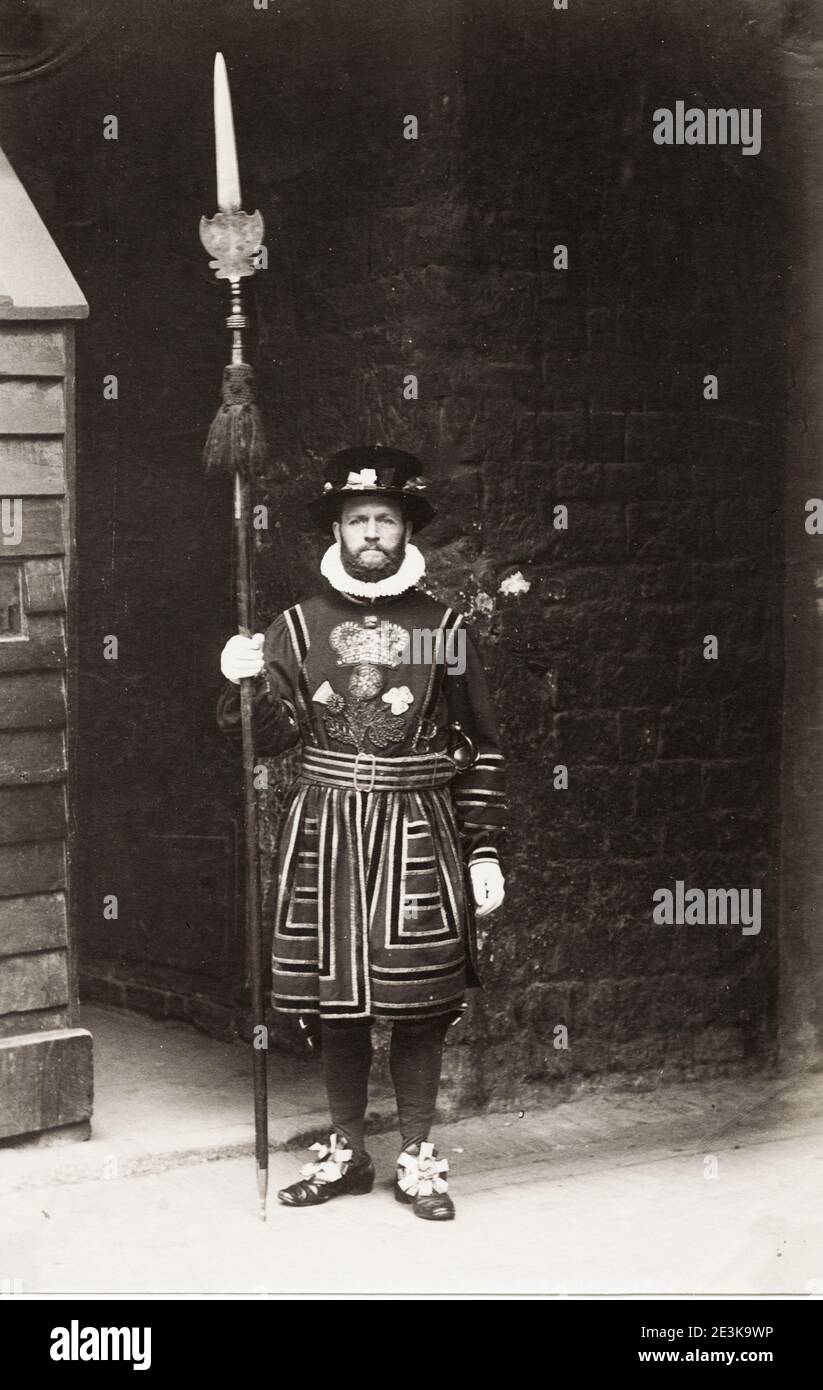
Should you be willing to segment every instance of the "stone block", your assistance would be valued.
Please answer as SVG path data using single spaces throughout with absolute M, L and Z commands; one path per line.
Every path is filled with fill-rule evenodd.
M 587 760 L 601 762 L 617 761 L 619 753 L 618 725 L 616 715 L 610 711 L 583 713 L 563 712 L 556 717 L 559 760 L 571 763 Z
M 617 654 L 604 664 L 601 675 L 603 699 L 616 706 L 638 705 L 655 707 L 664 705 L 677 694 L 680 666 L 678 656 L 668 652 L 663 659 L 645 654 L 635 655 Z
M 618 717 L 620 750 L 621 759 L 630 762 L 639 762 L 651 760 L 657 757 L 659 715 L 655 709 L 638 709 L 636 710 L 621 710 Z
M 652 464 L 640 461 L 620 461 L 607 462 L 604 467 L 604 493 L 607 498 L 646 499 L 654 498 L 657 494 L 655 469 Z
M 660 719 L 660 756 L 665 759 L 689 758 L 708 759 L 716 754 L 720 737 L 719 711 L 717 705 L 693 702 L 678 702 L 663 710 Z
M 716 811 L 747 811 L 762 803 L 768 795 L 764 765 L 760 760 L 744 760 L 718 761 L 705 767 L 703 771 L 703 801 L 706 807 Z
M 639 769 L 638 798 L 638 816 L 652 818 L 678 812 L 690 814 L 701 806 L 701 767 L 698 761 L 682 759 L 659 763 L 652 767 L 644 766 Z
M 626 507 L 627 542 L 629 556 L 634 560 L 648 563 L 652 561 L 670 562 L 674 556 L 687 562 L 698 556 L 708 555 L 717 547 L 711 507 L 698 498 L 676 505 L 672 502 L 629 502 Z

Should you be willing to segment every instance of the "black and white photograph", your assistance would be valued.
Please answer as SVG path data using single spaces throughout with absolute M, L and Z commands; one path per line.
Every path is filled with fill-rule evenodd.
M 823 0 L 0 0 L 0 1316 L 43 1313 L 42 1366 L 104 1361 L 163 1372 L 171 1363 L 149 1325 L 173 1307 L 289 1301 L 541 1301 L 593 1342 L 619 1307 L 626 1370 L 651 1362 L 788 1367 L 774 1314 L 810 1322 L 823 1281 Z

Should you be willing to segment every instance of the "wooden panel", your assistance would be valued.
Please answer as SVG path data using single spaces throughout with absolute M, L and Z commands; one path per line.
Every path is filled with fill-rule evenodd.
M 19 564 L 0 561 L 0 640 L 15 639 L 24 636 L 23 607 L 24 596 L 23 591 L 23 566 Z
M 88 1120 L 92 1112 L 92 1036 L 86 1029 L 62 1029 L 51 1032 L 29 1033 L 0 1041 L 0 1138 L 58 1128 Z
M 0 786 L 34 784 L 53 781 L 62 777 L 66 769 L 64 736 L 61 730 L 44 729 L 40 730 L 7 730 L 0 732 Z
M 37 1031 L 53 1031 L 65 1027 L 68 1020 L 67 1009 L 65 1008 L 27 1011 L 0 1018 L 0 1038 L 16 1037 L 22 1034 L 27 1034 Z
M 60 1006 L 68 1003 L 67 954 L 63 950 L 0 958 L 0 1016 L 30 1010 Z
M 0 846 L 0 897 L 14 897 L 63 890 L 66 885 L 65 847 L 62 840 L 35 844 Z
M 66 720 L 66 709 L 63 677 L 58 673 L 43 673 L 35 674 L 0 677 L 0 729 L 13 729 L 53 727 L 57 728 L 64 727 Z
M 33 615 L 28 620 L 28 637 L 24 640 L 0 641 L 0 675 L 15 672 L 31 672 L 65 667 L 65 637 L 63 620 L 55 615 Z
M 0 375 L 19 376 L 31 375 L 40 376 L 63 376 L 65 367 L 64 333 L 62 329 L 51 324 L 34 325 L 22 323 L 0 323 Z
M 10 540 L 4 533 L 0 533 L 0 557 L 13 560 L 32 555 L 61 554 L 65 549 L 62 506 L 59 499 L 24 497 L 20 501 L 19 514 L 13 501 L 8 511 L 7 525 L 20 525 L 20 540 Z
M 0 435 L 0 476 L 4 496 L 47 495 L 63 494 L 66 490 L 64 459 L 64 444 L 61 438 L 33 438 L 4 436 Z
M 0 900 L 0 956 L 21 955 L 28 952 L 65 947 L 67 939 L 67 918 L 65 897 L 61 892 Z
M 62 785 L 0 787 L 0 844 L 60 838 L 66 834 L 65 792 Z
M 64 572 L 62 560 L 58 558 L 53 559 L 43 558 L 28 561 L 24 566 L 25 580 L 25 613 L 64 612 L 66 604 L 65 595 Z
M 64 398 L 62 381 L 45 378 L 17 379 L 0 379 L 0 434 L 62 434 L 65 426 Z

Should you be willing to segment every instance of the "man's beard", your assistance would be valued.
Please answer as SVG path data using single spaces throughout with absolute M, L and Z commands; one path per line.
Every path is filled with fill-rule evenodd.
M 374 582 L 394 574 L 398 571 L 404 560 L 406 547 L 405 539 L 398 542 L 396 546 L 375 545 L 374 549 L 381 551 L 383 559 L 381 564 L 373 553 L 370 558 L 374 563 L 364 563 L 361 558 L 363 551 L 371 548 L 361 545 L 355 553 L 348 549 L 342 535 L 340 541 L 340 551 L 343 568 L 351 577 L 367 582 Z

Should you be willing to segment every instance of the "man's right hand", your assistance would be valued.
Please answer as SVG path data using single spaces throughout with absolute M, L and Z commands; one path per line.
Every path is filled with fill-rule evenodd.
M 256 677 L 264 670 L 264 663 L 262 651 L 264 641 L 264 634 L 256 633 L 251 638 L 238 634 L 229 639 L 222 651 L 220 662 L 222 674 L 232 683 L 239 684 L 242 679 Z

